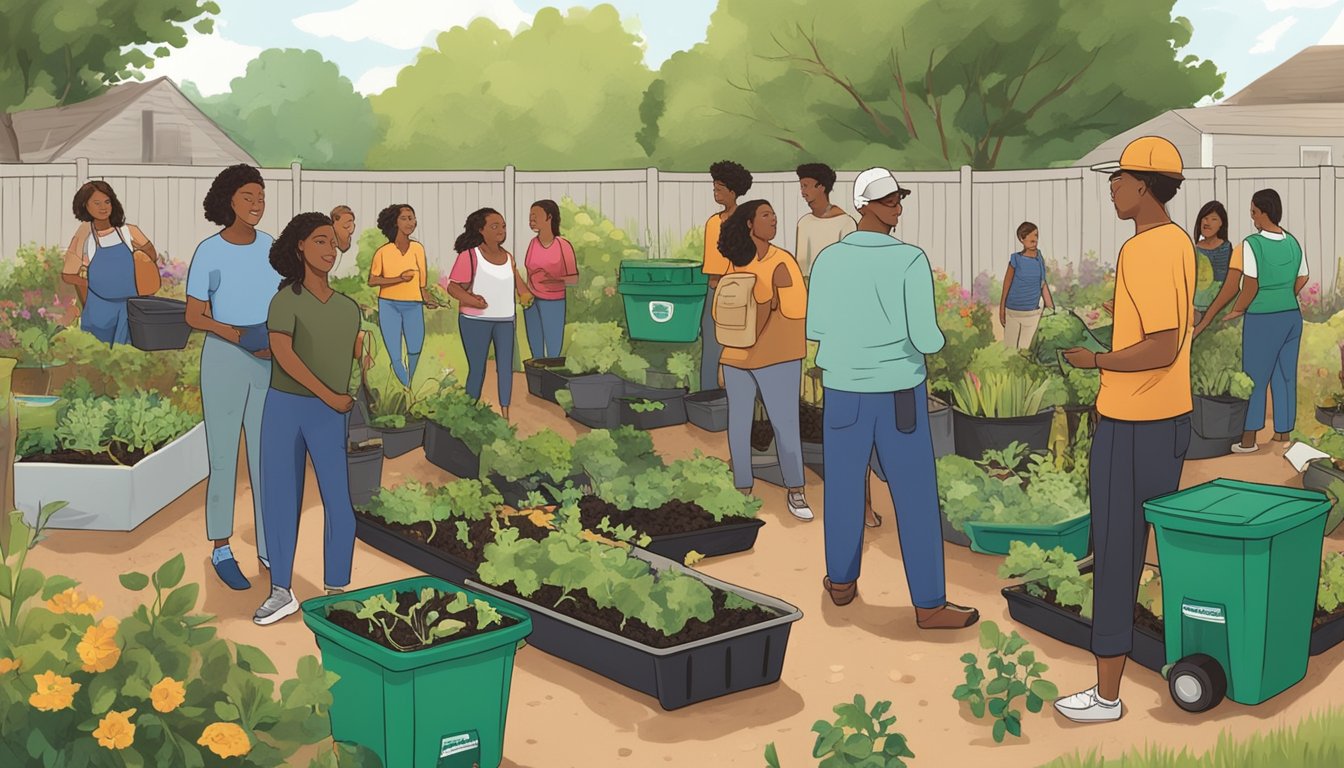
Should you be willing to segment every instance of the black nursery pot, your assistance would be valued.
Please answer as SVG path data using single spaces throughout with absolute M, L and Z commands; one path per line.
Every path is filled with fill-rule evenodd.
M 185 320 L 186 305 L 184 301 L 154 296 L 132 298 L 127 300 L 127 314 L 132 346 L 145 351 L 158 351 L 182 349 L 186 347 L 192 330 Z
M 1025 443 L 1032 452 L 1048 450 L 1049 437 L 1053 416 L 1053 409 L 1045 409 L 1035 415 L 1009 418 L 988 418 L 972 416 L 954 409 L 952 414 L 954 429 L 956 455 L 979 461 L 987 450 L 1003 450 L 1014 442 Z

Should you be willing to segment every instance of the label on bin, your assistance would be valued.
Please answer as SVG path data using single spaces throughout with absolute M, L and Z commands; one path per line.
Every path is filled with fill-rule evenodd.
M 477 732 L 472 730 L 467 732 L 445 736 L 441 740 L 441 747 L 438 768 L 479 768 L 480 758 L 480 744 Z
M 1182 615 L 1189 618 L 1219 624 L 1225 624 L 1226 620 L 1224 611 L 1221 607 L 1201 605 L 1189 603 L 1182 603 Z
M 674 312 L 674 306 L 672 303 L 663 301 L 650 301 L 648 305 L 650 318 L 657 323 L 665 323 L 672 320 Z

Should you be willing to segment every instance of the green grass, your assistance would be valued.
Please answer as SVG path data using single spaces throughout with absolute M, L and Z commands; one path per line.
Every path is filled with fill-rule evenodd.
M 1220 735 L 1217 745 L 1206 754 L 1197 756 L 1184 749 L 1178 752 L 1164 747 L 1150 745 L 1127 753 L 1119 759 L 1105 759 L 1094 752 L 1084 756 L 1077 755 L 1056 760 L 1041 768 L 1336 768 L 1344 765 L 1344 708 L 1334 708 L 1321 713 L 1310 715 L 1296 725 L 1279 728 L 1241 740 L 1234 739 L 1226 730 Z

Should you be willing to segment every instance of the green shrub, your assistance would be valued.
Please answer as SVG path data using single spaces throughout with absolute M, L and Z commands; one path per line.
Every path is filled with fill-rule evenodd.
M 965 665 L 965 682 L 957 686 L 952 697 L 967 704 L 973 716 L 980 719 L 988 715 L 993 721 L 993 739 L 1000 744 L 1007 735 L 1022 737 L 1022 712 L 1012 706 L 1015 700 L 1024 698 L 1027 710 L 1033 713 L 1041 712 L 1044 702 L 1058 698 L 1057 686 L 1041 677 L 1050 667 L 1037 660 L 1027 641 L 1014 631 L 1009 635 L 1003 634 L 994 621 L 981 622 L 979 634 L 981 648 L 987 650 L 986 669 L 993 674 L 992 680 L 982 668 L 975 653 L 964 654 L 960 659 Z
M 837 717 L 833 722 L 818 720 L 811 729 L 817 734 L 812 757 L 821 759 L 820 768 L 903 768 L 906 764 L 901 758 L 914 758 L 904 735 L 890 730 L 896 721 L 895 717 L 883 717 L 892 707 L 891 701 L 879 701 L 869 710 L 863 696 L 856 694 L 852 703 L 837 704 L 833 709 Z M 766 747 L 765 757 L 768 768 L 781 768 L 774 742 Z
M 1208 397 L 1230 397 L 1244 400 L 1250 397 L 1253 387 L 1252 379 L 1243 372 L 1241 350 L 1241 325 L 1224 325 L 1219 328 L 1210 328 L 1194 340 L 1191 351 L 1192 394 Z

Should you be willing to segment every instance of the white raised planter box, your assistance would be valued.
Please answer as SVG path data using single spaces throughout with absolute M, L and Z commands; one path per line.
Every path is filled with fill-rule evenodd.
M 25 521 L 32 526 L 41 505 L 62 500 L 69 504 L 50 518 L 48 527 L 62 529 L 130 531 L 174 501 L 208 476 L 209 466 L 204 424 L 200 423 L 177 439 L 149 455 L 133 466 L 89 465 L 37 462 L 15 462 L 15 504 L 24 514 Z

